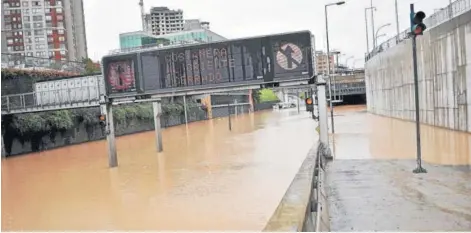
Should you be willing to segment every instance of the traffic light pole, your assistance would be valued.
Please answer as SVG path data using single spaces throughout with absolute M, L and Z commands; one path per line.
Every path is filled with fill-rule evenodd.
M 422 167 L 421 149 L 421 145 L 420 122 L 420 117 L 419 94 L 418 78 L 417 57 L 417 50 L 416 35 L 412 33 L 412 44 L 413 66 L 414 77 L 415 99 L 416 122 L 416 135 L 417 157 L 417 168 L 412 171 L 415 173 L 427 173 L 426 169 Z M 413 29 L 413 24 L 412 20 L 415 14 L 414 4 L 410 4 L 411 24 L 411 33 Z

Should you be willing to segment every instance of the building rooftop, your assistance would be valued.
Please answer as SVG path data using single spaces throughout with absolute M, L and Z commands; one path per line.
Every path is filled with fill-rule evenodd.
M 155 12 L 160 12 L 164 11 L 173 12 L 184 12 L 180 9 L 174 10 L 170 10 L 168 7 L 152 7 L 150 11 L 152 12 L 150 13 Z

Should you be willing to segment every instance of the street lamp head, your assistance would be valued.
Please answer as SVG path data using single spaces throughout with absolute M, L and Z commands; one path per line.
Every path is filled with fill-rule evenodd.
M 345 1 L 341 1 L 336 3 L 337 5 L 341 5 L 345 4 Z

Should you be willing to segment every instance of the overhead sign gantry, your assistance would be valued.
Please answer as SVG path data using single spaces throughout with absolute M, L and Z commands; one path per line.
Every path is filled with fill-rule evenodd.
M 103 101 L 102 114 L 110 116 L 102 118 L 107 120 L 106 128 L 110 157 L 110 167 L 117 166 L 117 163 L 112 112 L 112 105 L 125 102 L 136 102 L 149 101 L 154 102 L 155 124 L 160 126 L 160 98 L 167 96 L 184 95 L 196 93 L 206 93 L 248 89 L 264 87 L 275 87 L 283 85 L 297 85 L 308 80 L 313 77 L 313 46 L 311 42 L 313 37 L 309 31 L 296 32 L 248 38 L 164 48 L 159 48 L 107 56 L 103 57 L 102 63 L 106 89 L 106 97 Z M 160 127 L 156 127 L 157 143 L 157 151 L 162 151 L 162 141 Z

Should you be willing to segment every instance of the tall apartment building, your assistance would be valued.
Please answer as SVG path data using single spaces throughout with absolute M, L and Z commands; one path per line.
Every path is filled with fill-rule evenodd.
M 85 24 L 82 0 L 3 0 L 2 15 L 2 46 L 6 46 L 6 53 L 46 58 L 55 60 L 72 61 L 80 60 L 84 57 L 87 57 L 87 48 L 85 28 Z
M 150 11 L 150 16 L 146 16 L 147 19 L 151 18 L 150 19 L 148 31 L 155 35 L 163 35 L 183 31 L 184 29 L 183 10 L 171 10 L 167 7 L 152 7 Z

